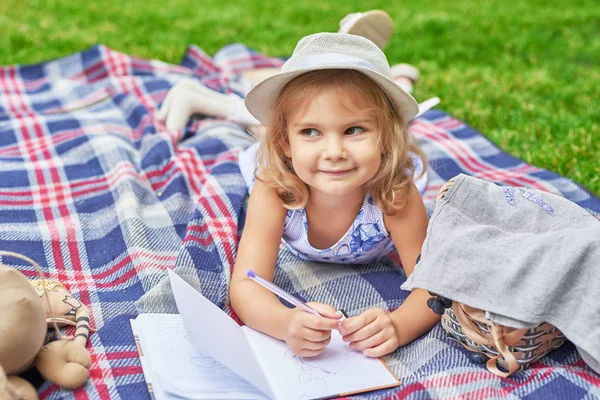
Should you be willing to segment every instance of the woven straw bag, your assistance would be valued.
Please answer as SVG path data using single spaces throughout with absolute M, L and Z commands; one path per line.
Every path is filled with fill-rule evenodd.
M 486 318 L 485 311 L 460 303 L 454 302 L 430 292 L 432 296 L 427 303 L 433 311 L 442 316 L 442 327 L 451 337 L 473 353 L 470 359 L 474 362 L 481 363 L 485 362 L 488 370 L 501 377 L 507 377 L 517 371 L 525 369 L 532 363 L 538 360 L 551 351 L 561 346 L 565 340 L 565 336 L 555 327 L 548 323 L 543 323 L 534 328 L 526 329 L 518 329 L 497 324 Z M 454 182 L 454 178 L 443 185 L 438 194 L 437 202 L 443 197 Z

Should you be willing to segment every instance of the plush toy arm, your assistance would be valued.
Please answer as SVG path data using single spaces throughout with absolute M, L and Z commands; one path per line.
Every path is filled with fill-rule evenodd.
M 78 344 L 85 348 L 87 344 L 90 328 L 90 311 L 85 305 L 81 304 L 77 311 L 76 316 L 76 330 L 75 335 L 73 341 Z
M 44 346 L 36 358 L 35 365 L 38 370 L 43 377 L 61 387 L 69 389 L 75 389 L 81 387 L 89 377 L 89 370 L 91 363 L 91 358 L 87 349 L 74 341 L 66 340 L 59 340 L 50 343 Z

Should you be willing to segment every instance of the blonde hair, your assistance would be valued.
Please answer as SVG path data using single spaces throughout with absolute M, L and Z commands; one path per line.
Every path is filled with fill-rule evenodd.
M 370 107 L 359 111 L 370 113 L 381 132 L 379 142 L 381 146 L 382 158 L 380 167 L 375 175 L 367 184 L 375 203 L 386 214 L 393 214 L 404 207 L 407 195 L 411 187 L 415 168 L 410 153 L 414 154 L 423 160 L 423 174 L 427 165 L 423 152 L 407 129 L 407 123 L 394 111 L 393 106 L 386 94 L 374 81 L 362 73 L 352 70 L 319 70 L 300 75 L 285 85 L 280 94 L 265 136 L 261 141 L 257 155 L 257 179 L 275 190 L 286 209 L 296 209 L 304 207 L 308 201 L 309 193 L 308 187 L 294 172 L 291 160 L 284 154 L 284 145 L 288 143 L 288 124 L 290 116 L 297 112 L 302 112 L 308 107 L 309 101 L 325 91 L 332 90 L 343 96 L 360 99 Z

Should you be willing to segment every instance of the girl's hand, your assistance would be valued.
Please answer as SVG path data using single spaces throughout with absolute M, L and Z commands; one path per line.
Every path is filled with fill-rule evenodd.
M 395 327 L 389 314 L 381 308 L 372 308 L 355 317 L 351 317 L 339 322 L 338 329 L 345 342 L 349 342 L 351 348 L 357 351 L 362 351 L 363 354 L 370 357 L 378 357 L 393 352 L 399 345 L 399 339 Z
M 321 314 L 321 317 L 307 312 L 299 308 L 293 309 L 287 322 L 285 328 L 284 340 L 292 352 L 296 355 L 302 357 L 312 357 L 321 353 L 331 340 L 331 330 L 338 328 L 338 320 L 343 316 L 332 307 L 328 305 L 319 303 L 312 302 L 306 304 Z

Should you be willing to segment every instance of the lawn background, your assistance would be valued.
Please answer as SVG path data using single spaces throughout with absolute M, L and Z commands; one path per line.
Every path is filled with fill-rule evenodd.
M 257 50 L 273 56 L 289 56 L 300 37 L 318 31 L 336 31 L 341 17 L 350 12 L 377 8 L 386 10 L 395 20 L 394 35 L 385 52 L 391 63 L 408 62 L 418 66 L 422 74 L 415 93 L 418 100 L 438 95 L 443 101 L 438 107 L 474 127 L 503 149 L 528 162 L 568 177 L 600 194 L 600 1 L 565 0 L 549 1 L 528 0 L 508 1 L 453 0 L 443 1 L 334 1 L 316 0 L 278 1 L 172 0 L 110 0 L 81 2 L 68 0 L 29 1 L 1 0 L 0 5 L 0 65 L 40 62 L 84 50 L 97 43 L 131 55 L 179 63 L 188 45 L 195 43 L 211 55 L 224 45 L 240 41 Z

